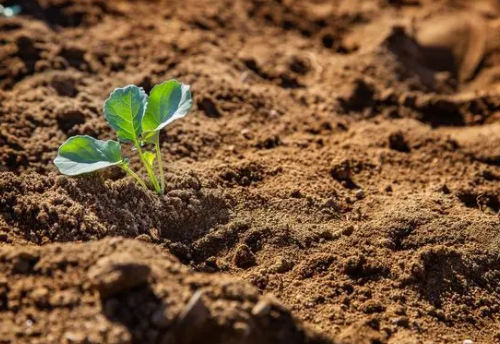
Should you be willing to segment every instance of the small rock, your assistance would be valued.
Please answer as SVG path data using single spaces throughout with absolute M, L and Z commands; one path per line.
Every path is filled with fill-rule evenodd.
M 138 240 L 145 242 L 151 243 L 152 242 L 152 238 L 147 234 L 141 234 L 137 236 L 136 235 L 135 239 Z
M 289 313 L 290 311 L 277 299 L 273 295 L 269 294 L 261 298 L 257 303 L 252 309 L 252 315 L 259 317 L 266 316 L 274 309 L 283 313 Z
M 439 308 L 436 312 L 436 316 L 439 320 L 444 321 L 446 320 L 446 315 L 444 311 L 440 309 Z
M 261 299 L 252 309 L 252 314 L 259 317 L 264 316 L 270 313 L 272 307 L 270 303 L 263 299 Z
M 189 301 L 181 312 L 179 316 L 179 326 L 189 328 L 192 330 L 201 328 L 208 320 L 211 313 L 205 304 L 202 297 L 204 292 L 198 289 L 193 295 Z
M 351 179 L 351 169 L 350 164 L 348 160 L 344 160 L 332 166 L 331 171 L 330 171 L 333 178 L 339 181 L 350 181 Z
M 84 333 L 78 332 L 66 332 L 64 335 L 68 343 L 77 344 L 84 343 L 86 340 L 86 336 Z
M 301 193 L 300 189 L 296 189 L 294 190 L 290 193 L 291 198 L 292 197 L 295 198 L 302 198 L 305 196 Z
M 205 266 L 214 269 L 218 269 L 218 265 L 217 258 L 213 256 L 211 256 L 205 260 Z
M 242 129 L 240 133 L 241 133 L 241 134 L 245 139 L 249 140 L 253 138 L 253 136 L 248 128 L 244 128 L 246 129 Z
M 292 269 L 294 264 L 292 260 L 284 257 L 276 257 L 275 262 L 271 268 L 271 271 L 279 273 L 284 273 Z
M 473 340 L 467 339 L 463 341 L 463 344 L 472 344 L 475 342 L 471 341 Z
M 343 229 L 342 230 L 342 234 L 346 236 L 350 236 L 354 231 L 355 227 L 352 225 L 350 225 L 348 226 Z
M 319 235 L 322 239 L 329 240 L 335 240 L 339 238 L 342 233 L 339 231 L 334 232 L 330 230 L 327 229 L 320 231 Z
M 357 190 L 355 195 L 358 200 L 360 200 L 364 198 L 365 197 L 365 193 L 364 193 L 363 189 L 359 189 Z
M 110 256 L 102 258 L 93 266 L 89 269 L 88 277 L 93 286 L 98 290 L 102 297 L 107 297 L 125 291 L 142 284 L 146 283 L 150 273 L 150 267 L 142 263 L 138 263 L 128 254 L 114 254 Z
M 383 305 L 376 301 L 372 300 L 368 300 L 362 305 L 362 309 L 364 313 L 368 314 L 379 313 L 383 312 L 385 309 L 385 307 Z
M 394 150 L 401 152 L 410 152 L 410 148 L 402 131 L 397 131 L 395 132 L 390 134 L 389 137 L 389 147 Z
M 395 314 L 400 315 L 405 315 L 406 313 L 406 311 L 405 307 L 399 305 L 398 307 L 397 305 L 394 311 Z
M 240 245 L 236 250 L 233 259 L 234 264 L 238 267 L 245 269 L 249 268 L 255 265 L 256 265 L 256 259 L 255 255 L 251 252 L 250 248 L 246 245 Z

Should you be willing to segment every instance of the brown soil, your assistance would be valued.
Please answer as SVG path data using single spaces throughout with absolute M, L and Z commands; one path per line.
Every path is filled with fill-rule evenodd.
M 454 0 L 187 0 L 183 1 L 24 0 L 0 2 L 5 5 L 22 4 L 23 15 L 0 20 L 0 343 L 390 343 L 460 343 L 468 338 L 477 343 L 500 342 L 500 71 L 500 0 Z M 113 136 L 102 115 L 102 102 L 114 88 L 132 83 L 150 90 L 154 84 L 173 77 L 193 86 L 194 107 L 186 119 L 175 122 L 161 139 L 167 162 L 168 193 L 162 198 L 135 185 L 117 169 L 76 179 L 58 176 L 52 161 L 60 144 L 71 135 L 86 134 L 105 139 Z M 122 236 L 138 240 L 115 239 L 110 236 Z M 132 167 L 141 167 L 132 157 Z
M 0 254 L 2 278 L 0 282 L 0 297 L 2 309 L 2 320 L 0 327 L 1 342 L 58 343 L 232 343 L 238 342 L 253 343 L 329 343 L 326 339 L 305 330 L 294 321 L 288 309 L 277 300 L 267 296 L 261 297 L 257 289 L 231 278 L 191 272 L 163 249 L 132 240 L 113 238 L 90 243 L 65 245 L 57 244 L 34 248 L 5 247 Z

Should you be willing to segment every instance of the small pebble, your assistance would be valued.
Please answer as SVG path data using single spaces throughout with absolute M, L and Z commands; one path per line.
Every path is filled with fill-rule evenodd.
M 355 195 L 358 200 L 360 200 L 364 198 L 365 196 L 365 194 L 363 190 L 361 189 L 360 189 L 356 191 L 356 195 Z
M 256 265 L 256 258 L 255 256 L 248 246 L 243 244 L 238 247 L 237 248 L 233 258 L 233 261 L 236 266 L 240 268 L 247 269 L 255 265 Z
M 99 292 L 102 298 L 106 298 L 115 294 L 126 291 L 139 285 L 147 283 L 148 278 L 151 270 L 148 265 L 137 261 L 128 253 L 115 253 L 100 259 L 89 269 L 88 276 L 90 282 Z
M 475 342 L 471 341 L 473 340 L 467 339 L 463 341 L 463 344 L 472 344 Z
M 198 329 L 202 328 L 209 319 L 210 315 L 210 312 L 208 308 L 205 304 L 203 298 L 203 291 L 198 289 L 193 295 L 189 301 L 181 312 L 179 316 L 179 324 L 185 328 Z
M 257 316 L 263 316 L 269 314 L 271 310 L 272 305 L 266 300 L 265 299 L 261 299 L 253 308 L 252 311 L 252 315 Z

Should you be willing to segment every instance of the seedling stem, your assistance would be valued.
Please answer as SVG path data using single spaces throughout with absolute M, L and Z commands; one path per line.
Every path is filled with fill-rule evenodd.
M 128 164 L 127 164 L 124 163 L 119 165 L 123 170 L 131 176 L 142 186 L 146 188 L 147 188 L 147 186 L 145 182 L 134 172 L 129 168 Z
M 156 177 L 153 171 L 149 165 L 144 158 L 143 153 L 140 142 L 138 140 L 134 140 L 134 144 L 136 148 L 139 155 L 141 161 L 145 167 L 151 182 L 156 192 L 157 192 L 159 195 L 161 190 Z
M 158 161 L 158 165 L 160 177 L 161 187 L 161 195 L 163 195 L 165 190 L 165 179 L 163 166 L 163 162 L 161 154 L 161 149 L 159 137 L 159 133 L 158 133 L 155 145 L 156 155 L 156 160 Z

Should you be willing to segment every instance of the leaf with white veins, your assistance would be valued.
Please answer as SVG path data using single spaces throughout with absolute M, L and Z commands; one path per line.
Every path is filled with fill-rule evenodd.
M 148 98 L 143 89 L 134 85 L 130 85 L 123 88 L 116 88 L 105 102 L 104 107 L 104 115 L 108 123 L 117 133 L 119 141 L 126 142 L 135 141 L 142 133 L 142 122 L 147 106 Z
M 89 136 L 75 136 L 70 138 L 60 146 L 57 157 L 55 158 L 54 163 L 62 174 L 73 176 L 96 171 L 107 167 L 121 164 L 123 161 L 121 154 L 121 148 L 119 142 L 113 141 L 101 141 Z
M 189 86 L 180 83 L 176 80 L 170 80 L 155 86 L 150 93 L 147 109 L 143 119 L 142 124 L 144 134 L 143 137 L 146 142 L 150 142 L 149 138 L 157 132 L 176 119 L 184 117 L 189 111 L 192 105 L 192 98 Z

